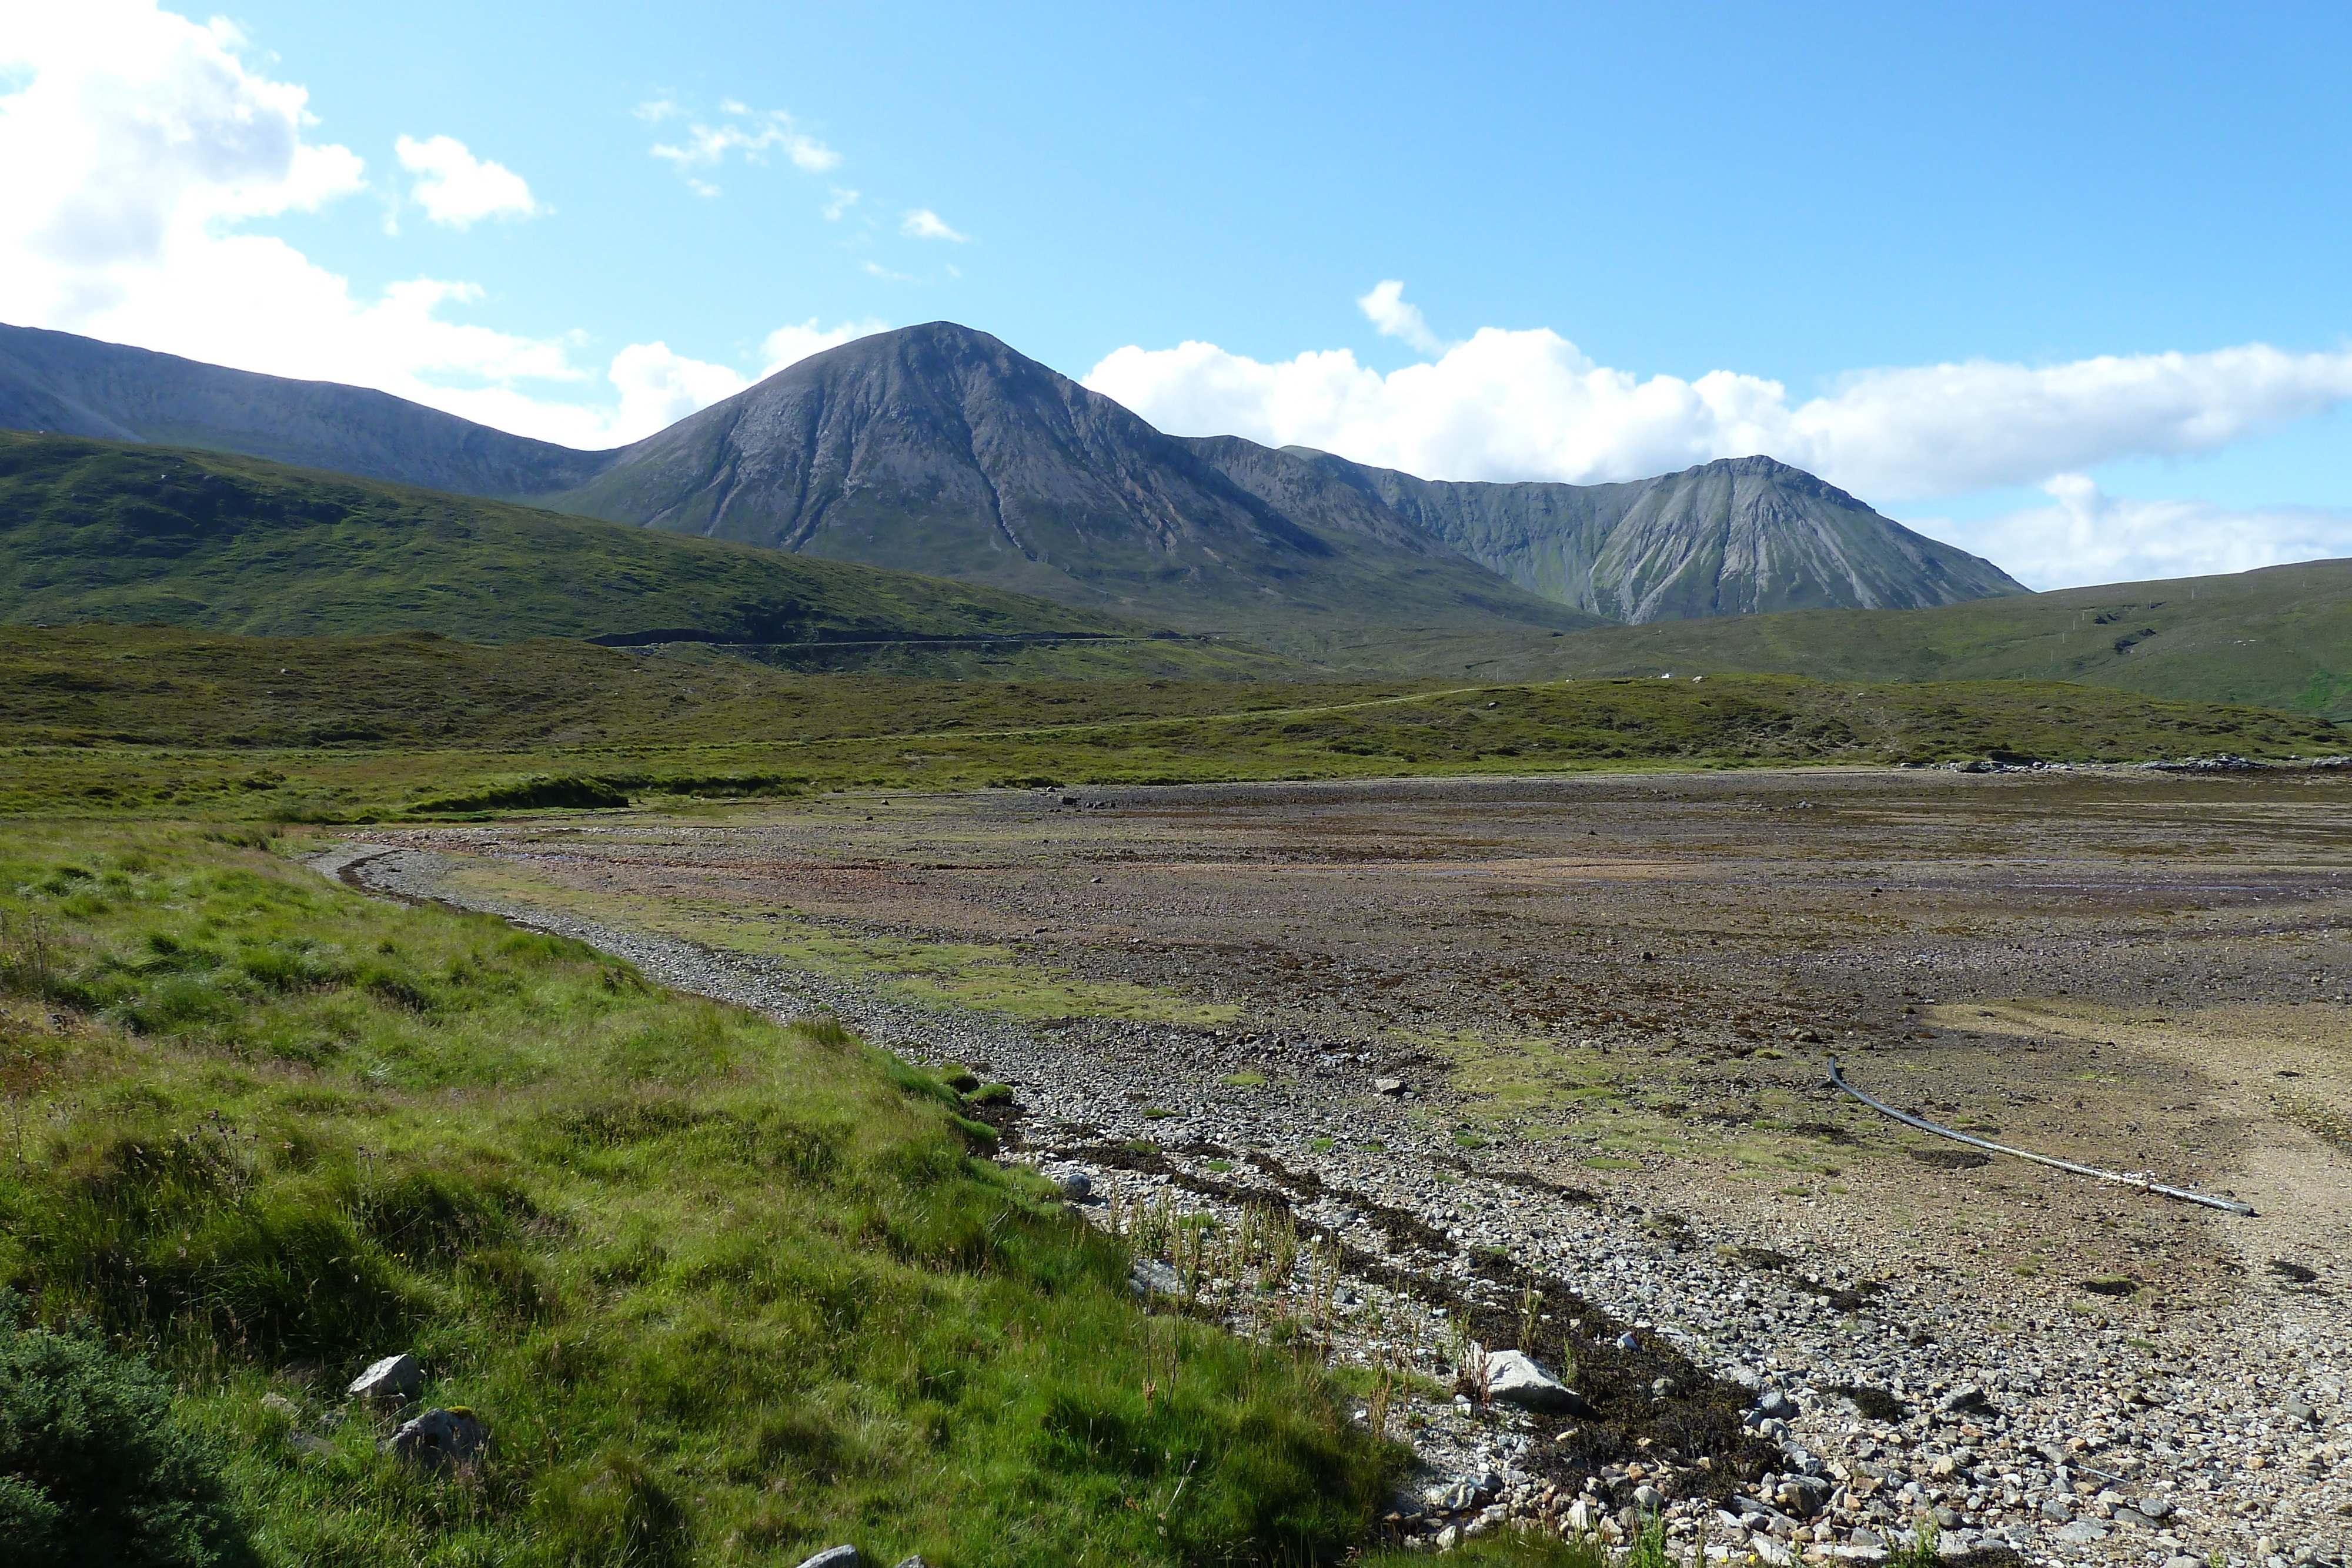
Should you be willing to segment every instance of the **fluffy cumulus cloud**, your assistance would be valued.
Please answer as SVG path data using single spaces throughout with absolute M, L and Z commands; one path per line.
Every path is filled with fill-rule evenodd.
M 26 10 L 0 37 L 0 61 L 23 85 L 0 99 L 0 165 L 11 170 L 10 201 L 0 204 L 0 280 L 7 318 L 278 374 L 361 382 L 414 397 L 440 375 L 492 382 L 521 378 L 578 379 L 561 346 L 451 320 L 446 311 L 474 302 L 478 291 L 463 282 L 415 277 L 366 299 L 280 239 L 249 231 L 252 221 L 320 207 L 364 187 L 363 161 L 343 146 L 312 141 L 305 89 L 254 72 L 243 59 L 243 39 L 225 22 L 199 25 L 133 0 L 88 0 L 84 5 Z
M 2284 562 L 2352 556 L 2352 509 L 2288 507 L 2230 508 L 2198 500 L 2109 497 L 2086 476 L 2067 473 L 2043 482 L 2052 503 L 1972 524 L 1930 519 L 1911 520 L 1911 526 L 1993 559 L 2032 588 L 2045 589 L 2095 582 L 2123 582 L 2242 571 Z
M 10 172 L 0 212 L 0 319 L 66 330 L 257 371 L 371 386 L 495 426 L 589 448 L 632 440 L 751 383 L 743 371 L 678 356 L 662 343 L 627 345 L 603 366 L 578 362 L 576 340 L 524 337 L 462 319 L 482 293 L 466 281 L 414 277 L 369 295 L 257 225 L 277 216 L 322 209 L 368 186 L 364 161 L 347 147 L 318 138 L 307 91 L 254 66 L 243 37 L 226 22 L 196 23 L 142 0 L 79 0 L 75 5 L 15 8 L 0 36 L 0 165 Z M 520 176 L 446 136 L 400 139 L 394 175 L 428 218 L 452 226 L 542 211 Z M 880 324 L 783 327 L 762 345 L 762 373 Z M 828 151 L 793 146 L 789 133 L 766 144 L 830 168 Z
M 681 120 L 680 133 L 650 147 L 651 155 L 671 163 L 698 195 L 718 196 L 720 188 L 703 175 L 737 155 L 753 163 L 764 162 L 771 152 L 781 153 L 797 169 L 809 173 L 826 173 L 841 164 L 840 153 L 798 129 L 794 117 L 783 110 L 755 110 L 737 100 L 722 100 L 718 115 L 707 118 L 694 115 L 669 99 L 655 99 L 638 106 L 637 116 L 652 124 Z
M 930 240 L 942 240 L 957 243 L 967 243 L 969 236 L 952 228 L 929 209 L 908 210 L 903 216 L 900 233 L 908 237 Z
M 484 218 L 526 218 L 542 211 L 522 177 L 498 162 L 475 157 L 461 141 L 441 134 L 421 141 L 403 134 L 396 141 L 395 152 L 400 167 L 415 175 L 409 194 L 433 222 L 461 230 Z
M 1381 334 L 1399 339 L 1426 355 L 1442 351 L 1445 345 L 1428 326 L 1420 308 L 1402 300 L 1403 283 L 1400 280 L 1383 280 L 1355 303 Z
M 885 323 L 873 319 L 825 328 L 814 319 L 803 324 L 778 328 L 761 344 L 762 369 L 749 376 L 725 365 L 677 355 L 663 343 L 631 345 L 615 356 L 609 373 L 620 394 L 620 408 L 609 424 L 615 440 L 635 440 L 736 393 L 801 360 L 863 336 L 887 329 Z
M 2206 352 L 2103 357 L 2045 367 L 1978 361 L 1855 373 L 1822 396 L 1797 402 L 1780 382 L 1724 370 L 1689 380 L 1600 366 L 1556 332 L 1486 328 L 1425 361 L 1382 374 L 1339 349 L 1265 363 L 1194 340 L 1167 350 L 1118 349 L 1094 368 L 1086 383 L 1177 434 L 1234 433 L 1273 444 L 1300 444 L 1434 478 L 1593 482 L 1632 479 L 1731 455 L 1769 453 L 1874 501 L 1935 497 L 2040 481 L 2125 456 L 2202 454 L 2352 398 L 2352 350 L 2293 354 L 2258 344 Z M 1439 346 L 1416 310 L 1385 283 L 1360 302 L 1376 327 L 1431 350 Z

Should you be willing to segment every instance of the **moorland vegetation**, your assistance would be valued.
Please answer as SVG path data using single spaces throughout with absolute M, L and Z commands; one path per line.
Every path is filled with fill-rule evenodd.
M 1181 1313 L 1148 1312 L 1129 1290 L 1126 1249 L 1073 1217 L 1046 1183 L 986 1159 L 994 1134 L 958 1090 L 818 1017 L 790 1025 L 656 988 L 618 959 L 485 917 L 372 900 L 327 883 L 279 853 L 270 834 L 140 825 L 20 828 L 0 869 L 0 1030 L 13 1147 L 0 1167 L 0 1280 L 9 1290 L 0 1409 L 17 1416 L 59 1390 L 117 1384 L 153 1418 L 159 1375 L 174 1390 L 170 1417 L 143 1431 L 186 1500 L 91 1557 L 90 1520 L 106 1500 L 48 1447 L 15 1439 L 0 1531 L 74 1542 L 56 1562 L 382 1563 L 781 1562 L 845 1539 L 888 1563 L 917 1551 L 937 1564 L 1329 1562 L 1360 1541 L 1403 1454 L 1347 1417 L 1347 1396 L 1304 1350 L 1242 1341 Z M 424 1398 L 488 1422 L 491 1457 L 461 1471 L 407 1468 L 377 1451 L 394 1418 L 341 1396 L 362 1364 L 403 1350 L 425 1365 Z

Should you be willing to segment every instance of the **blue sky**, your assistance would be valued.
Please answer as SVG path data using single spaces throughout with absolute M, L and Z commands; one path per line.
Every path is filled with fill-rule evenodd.
M 629 437 L 846 330 L 947 318 L 982 328 L 1173 428 L 1202 422 L 1465 477 L 1623 478 L 1754 440 L 1921 527 L 2008 562 L 2029 551 L 2034 585 L 2352 551 L 2352 277 L 2351 9 L 2331 6 L 1099 7 L 409 5 L 374 8 L 245 1 L 211 37 L 236 82 L 174 42 L 212 12 L 105 4 L 107 27 L 25 26 L 0 88 L 121 77 L 142 91 L 19 103 L 16 137 L 57 142 L 61 115 L 137 114 L 158 83 L 263 101 L 301 89 L 313 167 L 268 185 L 269 155 L 241 145 L 151 193 L 171 239 L 130 260 L 46 229 L 0 236 L 0 315 L 263 369 L 363 382 L 560 440 Z M 305 268 L 192 323 L 200 284 L 227 295 L 295 256 Z M 100 125 L 76 179 L 95 189 L 127 146 Z M 1502 401 L 1526 428 L 1457 434 L 1462 423 Z M 1980 361 L 2024 374 L 1930 378 L 1925 368 Z M 437 159 L 452 183 L 441 213 L 418 190 Z M 114 57 L 131 36 L 155 39 L 146 64 Z M 2279 351 L 2261 364 L 2211 358 L 2252 344 Z M 1855 394 L 1856 376 L 1911 372 Z

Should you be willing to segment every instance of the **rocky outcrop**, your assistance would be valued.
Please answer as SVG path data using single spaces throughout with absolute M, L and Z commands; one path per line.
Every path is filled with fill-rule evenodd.
M 1304 448 L 1271 449 L 1229 436 L 1188 443 L 1238 483 L 1299 518 L 1360 517 L 1377 507 L 1536 593 L 1609 620 L 1633 622 L 1824 608 L 1916 609 L 2027 591 L 1990 562 L 1917 534 L 1811 475 L 1764 455 L 1720 460 L 1672 475 L 1622 484 L 1484 483 L 1430 481 Z

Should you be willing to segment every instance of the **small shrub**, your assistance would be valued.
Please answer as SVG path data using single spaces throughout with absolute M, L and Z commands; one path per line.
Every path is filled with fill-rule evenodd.
M 692 1543 L 688 1516 L 678 1501 L 635 1456 L 613 1448 L 582 1469 L 557 1472 L 542 1484 L 533 1502 L 546 1559 L 564 1564 L 626 1564 L 633 1568 L 660 1568 L 687 1561 Z
M 835 1014 L 824 1013 L 794 1020 L 792 1027 L 803 1038 L 815 1044 L 844 1050 L 859 1042 L 857 1038 Z
M 469 792 L 420 800 L 411 810 L 427 813 L 453 813 L 540 808 L 612 809 L 629 806 L 628 795 L 606 780 L 584 776 L 534 777 L 505 784 L 484 786 Z
M 252 1555 L 226 1500 L 215 1453 L 173 1420 L 166 1381 L 146 1365 L 81 1339 L 10 1327 L 0 1340 L 0 1537 L 7 1561 L 20 1568 L 210 1568 L 251 1563 Z

